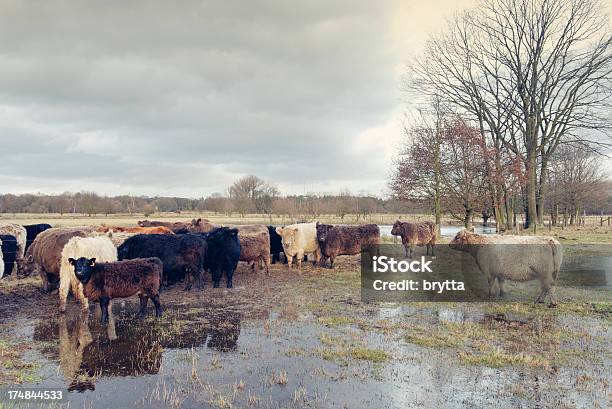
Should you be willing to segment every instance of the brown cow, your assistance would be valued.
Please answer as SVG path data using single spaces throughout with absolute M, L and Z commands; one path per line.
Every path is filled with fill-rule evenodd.
M 241 247 L 240 257 L 239 260 L 251 263 L 252 272 L 254 272 L 256 262 L 259 262 L 260 268 L 263 262 L 267 273 L 269 273 L 270 255 L 270 237 L 267 226 L 263 225 L 235 225 L 229 227 L 238 229 L 238 237 Z
M 203 219 L 194 219 L 190 222 L 172 222 L 152 221 L 146 220 L 138 221 L 138 226 L 143 227 L 160 227 L 158 226 L 166 227 L 178 234 L 189 233 L 204 233 L 209 231 L 216 227 L 220 227 L 210 223 L 207 219 Z
M 74 228 L 53 228 L 46 230 L 38 235 L 27 251 L 25 256 L 18 264 L 18 273 L 21 277 L 32 273 L 36 273 L 40 275 L 43 285 L 43 291 L 48 292 L 59 283 L 61 261 L 61 257 L 63 249 L 70 239 L 74 237 L 86 237 L 92 235 L 93 229 L 89 227 L 78 227 Z
M 95 230 L 98 232 L 106 233 L 111 232 L 141 234 L 175 234 L 170 228 L 164 226 L 146 227 L 134 227 L 112 226 L 102 225 Z
M 397 236 L 401 236 L 407 257 L 412 258 L 415 246 L 426 246 L 426 255 L 429 255 L 431 249 L 431 255 L 434 256 L 434 248 L 437 237 L 437 231 L 435 223 L 428 221 L 420 222 L 416 223 L 404 222 L 397 220 L 394 224 L 390 234 Z
M 354 226 L 335 226 L 317 223 L 317 238 L 322 254 L 322 264 L 324 264 L 328 256 L 330 260 L 330 269 L 333 268 L 334 259 L 339 255 L 351 255 L 360 254 L 363 246 L 374 246 L 379 244 L 380 236 L 379 227 L 375 224 L 370 224 Z

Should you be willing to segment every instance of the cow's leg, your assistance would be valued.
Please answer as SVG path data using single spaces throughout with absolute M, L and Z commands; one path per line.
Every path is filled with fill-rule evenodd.
M 290 271 L 292 269 L 293 259 L 294 257 L 290 255 L 286 255 L 287 263 Z
M 495 280 L 495 279 L 493 276 L 489 275 L 487 277 L 489 290 L 488 291 L 488 295 L 490 299 L 492 296 L 493 291 L 493 287 Z
M 413 257 L 416 245 L 417 244 L 414 244 L 410 245 L 409 259 Z
M 60 279 L 59 296 L 59 311 L 63 314 L 66 310 L 66 304 L 68 295 L 70 288 L 71 282 L 70 284 L 70 279 L 68 277 L 64 277 Z
M 45 294 L 46 293 L 50 292 L 50 289 L 48 277 L 46 271 L 45 272 L 42 268 L 40 271 L 39 269 L 39 275 L 41 279 L 43 285 L 42 290 Z
M 504 290 L 504 285 L 505 279 L 502 277 L 498 277 L 497 280 L 498 280 L 499 292 L 499 296 L 503 298 L 504 297 L 506 296 L 506 292 Z
M 234 271 L 230 269 L 230 270 L 226 272 L 227 282 L 227 288 L 233 288 L 233 275 Z
M 143 294 L 139 294 L 140 302 L 139 318 L 143 319 L 146 315 L 146 310 L 148 302 L 149 297 L 147 295 Z
M 300 269 L 301 269 L 302 259 L 303 261 L 304 253 L 302 252 L 298 252 L 296 256 L 297 258 L 297 268 Z
M 313 266 L 315 266 L 321 262 L 321 258 L 322 260 L 324 257 L 320 249 L 317 249 L 313 254 L 314 258 L 313 262 Z M 307 255 L 305 255 L 305 259 L 306 257 L 305 262 L 307 258 Z
M 434 257 L 435 257 L 434 248 L 435 248 L 435 244 L 430 244 L 431 252 L 431 256 Z
M 409 257 L 409 245 L 408 243 L 404 243 L 405 253 L 405 255 L 408 259 Z
M 330 255 L 330 264 L 329 268 L 332 269 L 333 269 L 334 259 L 335 261 L 335 255 L 331 254 L 333 255 Z
M 221 271 L 216 267 L 212 269 L 211 268 L 211 272 L 213 281 L 213 288 L 218 288 L 220 287 Z
M 549 307 L 556 307 L 558 303 L 558 301 L 556 295 L 554 286 L 551 286 L 548 293 L 549 294 L 550 302 Z
M 185 284 L 184 291 L 190 291 L 192 287 L 194 278 L 193 275 L 190 270 L 187 270 L 185 274 Z
M 153 303 L 155 307 L 156 315 L 156 317 L 161 317 L 163 312 L 162 307 L 160 302 L 160 298 L 158 294 L 155 295 L 151 297 Z
M 81 307 L 83 311 L 88 310 L 89 307 L 88 300 L 84 295 L 83 291 L 83 287 L 81 283 L 76 279 L 75 278 L 71 280 L 71 287 L 73 295 L 77 298 L 81 305 Z
M 539 295 L 536 299 L 535 302 L 536 304 L 541 303 L 543 303 L 549 291 L 549 287 L 543 282 L 541 282 L 541 291 Z
M 110 298 L 108 297 L 101 297 L 99 301 L 100 302 L 101 314 L 101 322 L 102 324 L 106 324 L 108 323 L 109 315 L 108 310 Z
M 205 286 L 204 279 L 205 281 L 204 275 L 205 277 L 205 270 L 201 269 L 198 274 L 198 288 L 199 290 L 203 290 Z
M 266 274 L 269 275 L 270 258 L 265 256 L 264 255 L 263 260 L 265 266 Z

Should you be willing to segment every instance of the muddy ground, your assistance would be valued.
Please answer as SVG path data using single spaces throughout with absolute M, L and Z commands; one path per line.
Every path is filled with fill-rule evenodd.
M 242 262 L 234 278 L 234 289 L 212 289 L 208 280 L 205 290 L 184 292 L 180 284 L 164 291 L 161 297 L 166 309 L 164 317 L 158 320 L 151 316 L 142 321 L 136 320 L 137 298 L 115 301 L 113 318 L 107 328 L 99 325 L 99 307 L 93 304 L 85 315 L 71 298 L 65 317 L 57 313 L 57 294 L 42 294 L 37 278 L 0 282 L 0 384 L 69 389 L 67 402 L 42 407 L 96 408 L 232 408 L 236 407 L 283 408 L 609 408 L 611 373 L 611 305 L 584 291 L 561 288 L 557 291 L 562 303 L 556 310 L 527 302 L 370 304 L 360 302 L 359 257 L 340 257 L 334 270 L 303 266 L 301 271 L 288 271 L 286 266 L 274 265 L 268 277 L 262 272 L 253 274 Z M 537 282 L 525 284 L 508 283 L 510 298 L 524 290 L 537 291 Z M 0 402 L 0 408 L 24 407 L 12 403 Z

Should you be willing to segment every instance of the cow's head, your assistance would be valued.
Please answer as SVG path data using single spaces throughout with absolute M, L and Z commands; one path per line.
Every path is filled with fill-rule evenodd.
M 399 220 L 397 220 L 393 225 L 391 232 L 392 235 L 401 235 L 402 231 L 402 222 Z
M 143 221 L 138 221 L 138 226 L 143 227 L 147 227 L 149 222 L 147 221 L 149 220 L 141 220 Z
M 91 258 L 81 257 L 77 259 L 71 258 L 68 259 L 69 262 L 74 268 L 76 278 L 82 283 L 85 284 L 89 281 L 93 272 L 93 267 L 95 266 L 96 258 Z
M 453 249 L 462 251 L 466 251 L 468 246 L 474 244 L 474 229 L 473 226 L 470 230 L 466 229 L 458 232 L 455 236 L 449 243 L 449 247 Z
M 321 242 L 325 242 L 327 238 L 327 236 L 333 225 L 319 223 L 317 222 L 316 226 L 317 240 Z
M 277 227 L 276 232 L 280 235 L 282 239 L 282 243 L 283 247 L 289 248 L 293 245 L 295 241 L 295 237 L 299 230 L 297 227 Z
M 21 276 L 22 277 L 30 275 L 38 271 L 38 266 L 36 262 L 35 264 L 34 258 L 32 254 L 26 254 L 24 257 L 16 260 L 17 272 L 16 271 L 17 276 Z
M 200 225 L 202 221 L 202 219 L 200 218 L 196 219 L 192 219 L 191 224 L 193 226 L 200 226 Z

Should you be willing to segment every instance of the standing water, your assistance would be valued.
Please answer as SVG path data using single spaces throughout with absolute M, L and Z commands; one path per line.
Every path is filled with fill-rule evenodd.
M 464 228 L 461 226 L 456 226 L 443 225 L 441 228 L 441 236 L 452 237 Z M 481 234 L 495 234 L 496 232 L 495 226 L 488 226 L 486 227 L 478 225 L 480 226 L 475 226 L 475 232 Z M 381 236 L 391 236 L 392 225 L 379 225 Z

